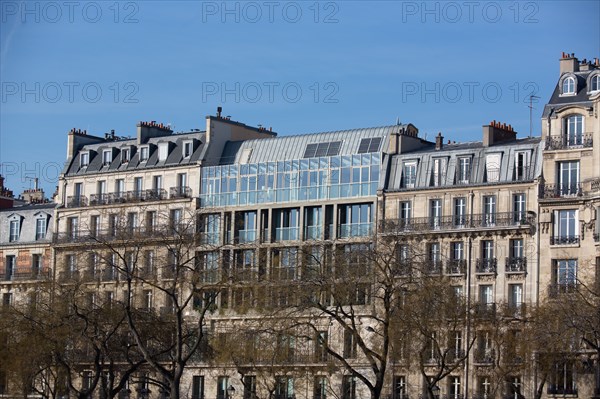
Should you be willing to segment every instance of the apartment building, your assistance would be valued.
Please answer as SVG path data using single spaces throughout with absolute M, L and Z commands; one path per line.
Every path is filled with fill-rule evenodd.
M 598 58 L 593 61 L 579 60 L 572 54 L 563 53 L 560 61 L 560 75 L 552 96 L 544 108 L 542 119 L 542 138 L 545 144 L 539 200 L 540 262 L 540 276 L 539 293 L 541 297 L 560 300 L 560 295 L 574 291 L 577 284 L 589 285 L 598 280 L 600 267 L 600 119 L 598 114 L 600 109 L 600 64 Z M 550 392 L 559 395 L 581 395 L 585 397 L 593 395 L 589 388 L 593 386 L 593 374 L 580 375 L 570 362 L 561 366 L 562 377 L 551 382 Z M 581 379 L 587 379 L 589 384 L 582 383 Z

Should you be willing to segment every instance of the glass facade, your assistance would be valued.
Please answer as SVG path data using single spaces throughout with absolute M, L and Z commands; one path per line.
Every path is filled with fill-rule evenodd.
M 201 202 L 202 206 L 239 206 L 269 203 L 282 203 L 300 201 L 318 201 L 331 199 L 375 196 L 378 188 L 381 164 L 381 154 L 377 153 L 314 158 L 286 161 L 206 167 L 202 170 L 202 189 Z

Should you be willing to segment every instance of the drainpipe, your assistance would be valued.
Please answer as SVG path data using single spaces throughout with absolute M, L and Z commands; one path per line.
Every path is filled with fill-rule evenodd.
M 470 313 L 471 303 L 471 293 L 472 259 L 472 248 L 473 244 L 472 239 L 469 235 L 468 242 L 468 246 L 467 279 L 466 295 L 467 297 L 467 322 L 466 343 L 469 344 L 471 337 L 471 317 Z M 466 357 L 465 366 L 465 397 L 469 397 L 470 355 Z M 474 201 L 475 194 L 471 189 L 470 196 L 470 219 L 469 223 L 473 223 Z

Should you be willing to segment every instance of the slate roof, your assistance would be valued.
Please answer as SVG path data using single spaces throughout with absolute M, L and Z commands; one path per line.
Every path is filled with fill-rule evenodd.
M 600 73 L 599 69 L 593 69 L 588 71 L 583 71 L 568 73 L 570 75 L 574 75 L 577 80 L 577 93 L 574 95 L 565 95 L 561 96 L 561 83 L 565 74 L 561 75 L 556 85 L 552 95 L 548 103 L 545 105 L 542 117 L 546 118 L 551 115 L 554 110 L 566 105 L 577 104 L 585 106 L 591 106 L 592 104 L 590 99 L 591 95 L 588 91 L 588 83 L 590 75 Z
M 140 153 L 136 139 L 131 139 L 112 141 L 106 141 L 101 143 L 85 145 L 73 158 L 67 166 L 64 173 L 71 176 L 100 173 L 136 170 L 176 166 L 198 163 L 204 146 L 205 136 L 204 132 L 192 132 L 151 138 L 142 146 L 149 145 L 149 158 L 144 162 L 140 162 Z M 158 161 L 158 143 L 169 143 L 168 157 L 163 161 Z M 183 141 L 194 140 L 194 150 L 190 158 L 183 158 Z M 103 150 L 115 150 L 111 164 L 104 166 L 102 160 Z M 89 151 L 90 156 L 88 167 L 81 168 L 79 153 Z M 131 148 L 130 162 L 122 163 L 122 152 L 123 148 Z

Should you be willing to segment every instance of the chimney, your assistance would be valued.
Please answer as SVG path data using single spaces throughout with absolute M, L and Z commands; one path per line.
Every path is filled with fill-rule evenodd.
M 575 57 L 574 53 L 569 54 L 563 52 L 561 58 L 559 62 L 560 64 L 560 75 L 569 72 L 579 72 L 579 60 Z
M 170 136 L 173 132 L 169 125 L 165 125 L 162 123 L 156 123 L 156 121 L 144 122 L 140 121 L 137 125 L 137 145 L 143 144 L 147 142 L 149 138 L 159 137 Z
M 221 118 L 222 111 L 222 107 L 220 106 L 218 106 L 217 109 L 217 118 Z
M 435 150 L 441 150 L 443 146 L 443 141 L 444 137 L 441 135 L 441 131 L 440 133 L 439 131 L 437 137 L 436 135 Z
M 504 142 L 516 140 L 516 133 L 513 128 L 510 124 L 501 123 L 494 120 L 488 125 L 483 125 L 483 146 L 487 147 Z

